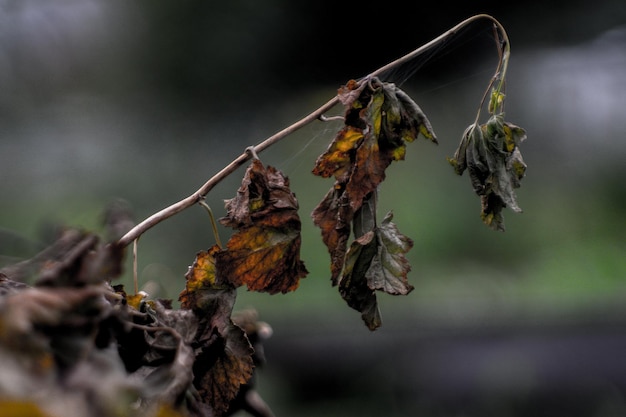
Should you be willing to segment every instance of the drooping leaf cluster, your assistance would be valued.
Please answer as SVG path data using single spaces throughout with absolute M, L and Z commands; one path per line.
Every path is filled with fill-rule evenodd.
M 404 256 L 414 243 L 401 233 L 391 221 L 392 215 L 388 214 L 380 225 L 376 222 L 376 195 L 378 186 L 384 181 L 386 168 L 394 161 L 404 160 L 406 151 L 406 143 L 414 141 L 420 135 L 437 144 L 437 140 L 430 123 L 418 105 L 405 93 L 392 83 L 385 83 L 373 77 L 359 82 L 352 80 L 339 89 L 338 96 L 345 108 L 344 125 L 327 149 L 316 161 L 313 174 L 326 178 L 335 177 L 335 182 L 327 194 L 312 212 L 313 223 L 321 229 L 322 238 L 330 253 L 332 283 L 339 286 L 340 293 L 350 306 L 361 312 L 366 324 L 372 331 L 381 325 L 375 291 L 381 291 L 393 294 L 407 294 L 412 288 L 406 280 L 410 267 Z M 354 243 L 347 245 L 353 232 Z
M 515 212 L 522 212 L 517 202 L 516 195 L 514 189 L 520 187 L 521 181 L 525 174 L 526 167 L 519 149 L 520 143 L 526 139 L 526 133 L 524 129 L 504 120 L 504 113 L 497 110 L 503 107 L 504 95 L 493 91 L 488 109 L 492 115 L 487 122 L 483 124 L 474 123 L 465 130 L 460 143 L 453 157 L 447 159 L 459 176 L 467 169 L 473 190 L 481 199 L 481 218 L 486 225 L 495 230 L 505 231 L 503 210 L 506 206 Z
M 46 251 L 43 266 L 32 286 L 13 281 L 5 272 L 17 270 L 6 267 L 0 277 L 0 415 L 62 416 L 67 417 L 115 416 L 204 417 L 225 415 L 242 408 L 257 408 L 271 415 L 262 400 L 249 405 L 243 393 L 253 390 L 252 381 L 254 366 L 258 364 L 249 334 L 257 345 L 262 338 L 256 332 L 257 320 L 240 320 L 232 311 L 235 298 L 234 286 L 215 284 L 212 253 L 199 258 L 189 271 L 180 309 L 173 309 L 171 300 L 148 300 L 144 294 L 126 294 L 123 287 L 109 284 L 121 271 L 124 250 L 114 243 L 102 244 L 97 236 L 82 231 L 68 230 Z M 245 325 L 248 333 L 239 326 Z

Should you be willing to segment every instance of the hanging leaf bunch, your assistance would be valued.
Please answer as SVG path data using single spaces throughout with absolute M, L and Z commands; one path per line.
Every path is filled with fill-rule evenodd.
M 514 189 L 519 188 L 527 167 L 523 160 L 519 147 L 526 138 L 526 130 L 505 120 L 504 108 L 506 95 L 504 93 L 505 77 L 510 51 L 509 43 L 504 32 L 505 37 L 500 44 L 502 48 L 498 69 L 489 86 L 497 83 L 497 87 L 493 88 L 489 96 L 488 111 L 490 116 L 486 123 L 478 124 L 483 103 L 481 103 L 475 121 L 465 130 L 459 145 L 452 158 L 448 158 L 448 162 L 452 165 L 456 174 L 461 175 L 467 170 L 473 190 L 481 199 L 481 220 L 493 230 L 504 231 L 505 227 L 502 211 L 507 207 L 518 213 L 522 211 L 518 204 Z
M 407 294 L 412 288 L 405 280 L 410 267 L 403 255 L 414 245 L 412 241 L 400 233 L 391 221 L 392 215 L 388 213 L 382 225 L 378 225 L 376 219 L 376 194 L 378 186 L 384 181 L 386 168 L 394 161 L 404 160 L 406 151 L 406 143 L 416 140 L 420 135 L 437 144 L 437 139 L 429 121 L 418 105 L 405 93 L 392 83 L 381 82 L 377 77 L 370 77 L 359 82 L 352 80 L 339 89 L 338 96 L 345 108 L 344 125 L 339 131 L 325 152 L 319 156 L 312 171 L 314 175 L 326 178 L 335 177 L 335 182 L 327 194 L 312 212 L 313 223 L 321 229 L 323 240 L 329 251 L 331 260 L 331 280 L 334 285 L 339 285 L 340 293 L 350 306 L 360 311 L 365 322 L 370 329 L 376 329 L 381 323 L 374 291 L 381 291 L 393 294 Z M 348 242 L 353 231 L 355 240 L 348 251 Z
M 473 124 L 467 128 L 459 146 L 453 157 L 448 159 L 457 174 L 461 175 L 467 169 L 474 192 L 481 198 L 481 217 L 484 223 L 496 230 L 505 231 L 502 211 L 506 206 L 515 212 L 522 212 L 518 204 L 514 190 L 520 186 L 520 181 L 525 176 L 526 167 L 519 149 L 519 144 L 527 138 L 525 130 L 504 120 L 504 114 L 492 115 L 487 122 L 481 125 Z

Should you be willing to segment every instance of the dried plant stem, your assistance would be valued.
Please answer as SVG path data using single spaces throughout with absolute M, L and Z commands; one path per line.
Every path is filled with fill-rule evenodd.
M 195 192 L 189 196 L 173 204 L 150 216 L 138 224 L 122 237 L 117 243 L 125 247 L 137 239 L 150 228 L 176 214 L 204 200 L 207 194 L 219 183 L 235 171 L 254 155 L 259 153 L 301 128 L 316 120 L 325 120 L 324 114 L 339 103 L 339 98 L 336 96 L 316 110 L 298 121 L 273 135 L 257 145 L 249 148 L 211 178 Z M 486 19 L 491 20 L 502 34 L 505 43 L 506 51 L 504 60 L 508 60 L 508 39 L 502 25 L 492 16 L 485 14 L 479 14 L 466 19 L 434 39 L 402 57 L 383 66 L 363 78 L 367 79 L 377 76 L 386 71 L 397 67 L 415 58 L 435 46 L 453 37 L 461 29 L 479 19 Z M 500 77 L 501 72 L 505 71 L 507 62 L 501 63 L 489 87 Z
M 133 278 L 134 288 L 135 294 L 138 294 L 139 289 L 137 288 L 139 287 L 138 282 L 138 260 L 137 256 L 138 244 L 139 237 L 137 237 L 137 238 L 133 240 Z

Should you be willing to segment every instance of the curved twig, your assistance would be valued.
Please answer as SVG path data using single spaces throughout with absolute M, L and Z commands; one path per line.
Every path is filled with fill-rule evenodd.
M 298 121 L 273 135 L 255 146 L 249 148 L 211 178 L 195 192 L 189 196 L 153 214 L 135 226 L 117 241 L 119 245 L 126 246 L 135 240 L 152 227 L 174 215 L 204 200 L 207 194 L 218 184 L 241 166 L 255 154 L 259 153 L 301 128 L 316 120 L 324 120 L 324 114 L 340 102 L 337 95 L 316 110 Z M 497 80 L 501 80 L 498 90 L 502 88 L 503 75 L 506 70 L 509 47 L 508 38 L 502 25 L 493 17 L 487 14 L 479 14 L 466 19 L 434 39 L 400 58 L 389 63 L 369 74 L 363 80 L 369 79 L 405 63 L 418 56 L 437 45 L 456 35 L 459 30 L 477 20 L 486 19 L 492 21 L 498 30 L 502 33 L 505 51 L 497 70 L 489 85 L 488 91 Z

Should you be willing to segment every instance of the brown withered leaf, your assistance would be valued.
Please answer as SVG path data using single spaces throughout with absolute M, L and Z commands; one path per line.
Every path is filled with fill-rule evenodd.
M 193 369 L 194 377 L 194 385 L 202 398 L 209 403 L 216 416 L 221 416 L 229 409 L 231 402 L 252 377 L 254 365 L 252 355 L 254 351 L 249 342 L 243 330 L 231 322 L 224 327 L 213 326 L 209 338 L 203 342 L 204 346 L 197 354 Z
M 351 224 L 354 214 L 347 200 L 348 198 L 344 191 L 342 186 L 339 188 L 331 188 L 325 197 L 312 212 L 312 217 L 315 225 L 321 229 L 322 239 L 328 250 L 331 258 L 331 280 L 334 286 L 337 284 L 337 280 L 340 275 L 343 268 L 347 246 L 351 231 Z
M 194 385 L 204 402 L 209 405 L 215 416 L 221 416 L 227 411 L 231 402 L 242 388 L 250 381 L 253 373 L 254 364 L 252 355 L 254 351 L 244 331 L 233 323 L 231 316 L 236 297 L 236 288 L 204 290 L 202 311 L 196 313 L 200 318 L 199 329 L 193 343 L 196 348 L 196 357 L 193 367 Z
M 335 139 L 330 145 L 323 158 L 319 158 L 313 171 L 314 174 L 325 178 L 335 175 L 338 178 L 342 178 L 345 174 L 350 172 L 353 162 L 355 150 L 358 148 L 359 143 L 364 137 L 363 130 L 353 126 L 346 125 L 338 132 Z
M 241 228 L 247 226 L 281 227 L 285 226 L 297 229 L 301 226 L 297 211 L 299 207 L 296 197 L 289 188 L 289 179 L 278 170 L 271 166 L 264 167 L 263 163 L 258 159 L 253 159 L 247 169 L 236 197 L 224 201 L 227 212 L 226 216 L 220 219 L 220 223 L 231 228 Z
M 524 129 L 505 121 L 503 113 L 491 116 L 487 123 L 481 125 L 473 124 L 467 128 L 453 157 L 447 159 L 457 174 L 461 176 L 467 168 L 473 189 L 481 198 L 481 217 L 484 223 L 495 230 L 505 231 L 502 210 L 507 206 L 517 213 L 522 211 L 518 205 L 514 189 L 519 187 L 521 180 L 525 175 L 526 167 L 519 150 L 520 143 L 526 139 L 526 133 Z
M 239 230 L 228 241 L 226 249 L 215 254 L 217 273 L 222 282 L 229 283 L 237 287 L 245 284 L 249 290 L 272 293 L 293 291 L 298 287 L 300 279 L 306 276 L 308 272 L 300 258 L 301 236 L 301 223 L 298 214 L 298 201 L 289 188 L 289 180 L 279 171 L 272 167 L 265 168 L 259 159 L 254 159 L 247 170 L 236 197 L 226 201 L 227 215 L 219 221 L 225 225 Z
M 237 395 L 242 386 L 248 383 L 252 375 L 254 365 L 252 355 L 254 351 L 242 329 L 233 323 L 231 316 L 236 297 L 236 288 L 229 282 L 224 282 L 217 274 L 215 255 L 221 253 L 218 246 L 214 246 L 207 251 L 200 251 L 186 275 L 187 285 L 179 298 L 182 309 L 191 309 L 199 320 L 198 328 L 192 344 L 197 352 L 193 366 L 194 385 L 202 400 L 216 416 L 223 415 L 228 409 L 230 403 Z
M 221 276 L 230 283 L 237 287 L 245 284 L 249 290 L 273 294 L 293 291 L 298 288 L 300 278 L 304 277 L 307 273 L 303 263 L 299 258 L 299 251 L 301 244 L 301 238 L 298 231 L 285 229 L 251 226 L 240 230 L 229 239 L 226 250 L 216 253 L 216 266 Z

